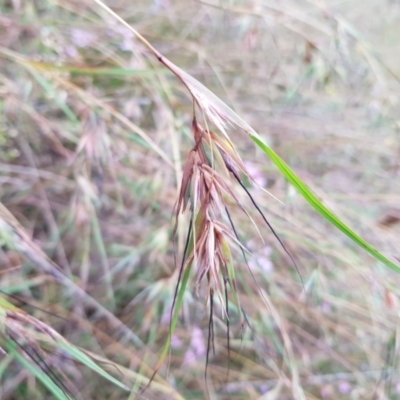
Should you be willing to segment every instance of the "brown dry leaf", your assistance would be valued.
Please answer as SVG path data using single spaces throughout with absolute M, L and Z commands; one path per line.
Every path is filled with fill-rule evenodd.
M 379 221 L 379 225 L 386 228 L 390 228 L 399 223 L 400 221 L 400 211 L 398 210 L 392 210 L 385 214 Z

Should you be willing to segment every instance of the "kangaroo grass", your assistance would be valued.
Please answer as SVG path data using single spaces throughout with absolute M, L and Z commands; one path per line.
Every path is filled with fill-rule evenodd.
M 219 161 L 220 166 L 238 177 L 240 172 L 248 174 L 242 162 L 232 146 L 226 141 L 219 138 L 216 134 L 200 126 L 194 114 L 192 128 L 195 145 L 189 153 L 183 172 L 182 180 L 178 198 L 175 208 L 174 244 L 179 217 L 189 206 L 191 215 L 184 251 L 178 276 L 171 312 L 170 334 L 154 373 L 152 380 L 162 364 L 170 349 L 170 340 L 175 329 L 184 294 L 192 267 L 196 270 L 196 292 L 205 279 L 207 286 L 206 302 L 210 304 L 209 328 L 206 361 L 206 372 L 210 361 L 210 352 L 211 346 L 215 353 L 213 320 L 214 316 L 215 296 L 219 298 L 225 320 L 229 321 L 227 280 L 235 293 L 239 311 L 240 305 L 234 271 L 234 264 L 230 248 L 231 244 L 237 245 L 244 251 L 231 218 L 229 217 L 233 230 L 227 227 L 222 220 L 222 216 L 228 211 L 227 204 L 228 200 L 242 210 L 251 219 L 250 215 L 237 198 L 225 178 L 216 169 L 212 161 Z M 229 337 L 230 325 L 227 321 L 227 333 L 228 349 L 230 345 Z M 207 156 L 206 147 L 211 153 L 211 157 Z M 243 329 L 243 319 L 241 325 Z
M 391 261 L 371 245 L 361 238 L 338 217 L 322 204 L 307 186 L 290 168 L 261 138 L 256 131 L 219 98 L 194 78 L 182 70 L 165 57 L 157 50 L 139 33 L 108 7 L 100 0 L 93 0 L 130 30 L 157 58 L 163 64 L 187 87 L 193 99 L 193 101 L 199 108 L 205 120 L 207 117 L 220 131 L 227 141 L 233 151 L 235 152 L 234 148 L 226 132 L 226 128 L 227 124 L 240 128 L 246 132 L 255 143 L 272 161 L 289 181 L 309 203 L 313 208 L 332 224 L 344 233 L 359 246 L 368 251 L 371 255 L 396 272 L 400 273 L 400 267 Z
M 228 127 L 239 128 L 249 135 L 251 139 L 270 159 L 285 177 L 318 213 L 347 236 L 355 243 L 394 271 L 400 273 L 400 268 L 358 235 L 322 203 L 286 163 L 268 146 L 251 126 L 215 95 L 194 78 L 178 67 L 159 52 L 139 33 L 100 0 L 93 0 L 128 29 L 151 51 L 158 61 L 171 71 L 187 89 L 193 100 L 193 120 L 192 127 L 194 146 L 189 153 L 184 169 L 178 198 L 175 209 L 174 243 L 180 213 L 184 213 L 189 205 L 191 216 L 184 250 L 174 295 L 169 336 L 150 380 L 149 385 L 164 361 L 170 349 L 171 338 L 176 326 L 191 271 L 196 271 L 196 292 L 204 279 L 207 289 L 206 301 L 210 306 L 209 315 L 205 378 L 210 361 L 210 349 L 214 344 L 214 333 L 213 322 L 215 295 L 221 302 L 223 316 L 229 321 L 226 277 L 229 277 L 229 282 L 238 299 L 233 263 L 230 246 L 234 245 L 240 248 L 246 261 L 243 247 L 227 210 L 228 199 L 243 211 L 252 220 L 247 210 L 238 200 L 227 178 L 217 171 L 217 165 L 226 172 L 231 173 L 250 199 L 253 205 L 291 260 L 300 276 L 304 288 L 304 283 L 294 259 L 245 186 L 240 178 L 240 173 L 252 180 L 228 135 Z M 282 333 L 285 337 L 285 348 L 291 361 L 293 356 L 291 345 L 286 333 L 281 326 Z M 298 388 L 298 373 L 293 363 L 293 379 L 294 387 Z M 227 211 L 232 230 L 222 222 L 222 215 Z M 260 295 L 270 307 L 270 302 L 265 300 L 265 293 L 259 288 Z M 229 349 L 229 333 L 230 325 L 227 321 L 227 337 Z M 201 124 L 197 119 L 196 112 L 199 112 Z M 216 129 L 218 133 L 211 131 L 209 125 Z M 259 228 L 254 224 L 259 233 Z
M 31 374 L 54 398 L 71 399 L 80 393 L 63 374 L 64 370 L 90 368 L 94 373 L 85 397 L 95 397 L 99 379 L 111 381 L 106 388 L 116 392 L 111 397 L 125 397 L 121 390 L 127 390 L 102 374 L 109 371 L 112 377 L 132 388 L 130 398 L 148 384 L 168 398 L 182 398 L 175 388 L 198 391 L 197 385 L 213 397 L 211 382 L 221 376 L 215 349 L 229 360 L 224 389 L 230 399 L 233 387 L 241 397 L 242 390 L 253 390 L 252 396 L 264 392 L 252 378 L 274 379 L 266 397 L 304 398 L 299 388 L 300 376 L 308 397 L 319 396 L 325 388 L 315 373 L 325 373 L 331 366 L 330 355 L 325 359 L 312 352 L 317 342 L 328 348 L 333 336 L 346 341 L 345 360 L 360 366 L 364 364 L 380 365 L 383 359 L 380 342 L 370 335 L 370 327 L 382 338 L 396 326 L 395 306 L 386 305 L 389 312 L 376 312 L 382 302 L 381 292 L 372 300 L 355 293 L 362 290 L 371 295 L 369 277 L 358 277 L 359 272 L 369 276 L 361 260 L 365 252 L 351 258 L 350 251 L 339 251 L 334 236 L 318 237 L 319 231 L 313 222 L 300 231 L 285 233 L 276 229 L 269 216 L 274 206 L 264 209 L 246 182 L 248 178 L 254 184 L 229 134 L 234 128 L 244 133 L 241 138 L 249 139 L 270 158 L 280 173 L 313 208 L 360 247 L 397 272 L 399 271 L 396 260 L 394 263 L 361 238 L 329 209 L 243 119 L 195 79 L 166 58 L 133 28 L 100 0 L 86 2 L 99 8 L 106 25 L 111 14 L 131 32 L 110 26 L 110 33 L 92 17 L 85 25 L 89 10 L 86 5 L 64 1 L 56 4 L 74 12 L 74 20 L 66 19 L 67 28 L 89 32 L 96 42 L 86 48 L 77 44 L 77 58 L 72 57 L 79 66 L 65 67 L 71 59 L 66 47 L 71 42 L 57 19 L 52 29 L 38 29 L 39 41 L 24 33 L 26 21 L 21 19 L 26 5 L 5 5 L 6 26 L 10 17 L 11 28 L 3 32 L 16 37 L 0 48 L 0 52 L 6 59 L 4 75 L 1 74 L 0 112 L 6 118 L 0 133 L 0 144 L 6 136 L 5 154 L 13 145 L 17 130 L 38 152 L 38 170 L 29 162 L 29 170 L 23 157 L 11 158 L 1 176 L 1 200 L 18 220 L 27 218 L 26 231 L 0 206 L 0 265 L 4 261 L 12 263 L 1 270 L 4 290 L 29 296 L 29 292 L 42 298 L 33 302 L 40 307 L 53 297 L 55 281 L 63 286 L 62 301 L 68 300 L 73 310 L 64 315 L 64 305 L 56 308 L 63 316 L 68 315 L 86 332 L 75 332 L 68 323 L 56 321 L 75 344 L 83 333 L 85 348 L 96 348 L 125 364 L 120 365 L 63 341 L 50 329 L 0 298 L 0 343 L 9 354 L 0 369 L 5 370 L 5 386 L 12 388 Z M 239 225 L 235 220 L 235 210 L 245 214 L 262 240 L 264 224 L 274 245 L 276 239 L 286 254 L 280 253 L 291 271 L 301 261 L 288 244 L 296 240 L 299 249 L 304 244 L 304 252 L 310 251 L 308 267 L 315 268 L 316 278 L 299 279 L 313 293 L 313 307 L 300 311 L 304 299 L 298 298 L 298 285 L 287 278 L 278 264 L 273 276 L 256 272 L 248 265 L 251 254 L 246 246 L 247 223 Z M 195 310 L 192 303 L 186 308 L 189 288 L 195 291 L 205 311 L 205 351 L 196 354 L 205 358 L 205 370 L 198 383 L 195 368 L 187 375 L 175 368 L 180 356 L 169 359 L 172 376 L 169 383 L 156 375 L 175 344 L 172 339 L 178 330 L 178 321 L 183 310 Z M 150 247 L 158 242 L 158 237 L 148 245 L 149 251 L 135 250 L 143 248 L 143 237 L 154 232 L 152 225 L 160 223 L 147 217 L 157 213 L 148 208 L 154 202 L 165 217 L 165 210 L 170 209 L 171 185 L 164 185 L 163 191 L 168 193 L 160 202 L 157 196 L 142 193 L 136 177 L 146 174 L 145 180 L 152 180 L 149 171 L 159 169 L 159 161 L 175 169 L 176 184 L 179 189 L 173 214 L 173 249 L 175 262 L 171 261 L 168 249 L 168 229 L 165 226 L 162 254 Z M 234 49 L 247 46 L 247 39 L 261 43 L 264 49 L 265 35 L 260 35 L 256 26 L 248 28 L 247 12 L 243 7 L 244 18 L 235 16 L 235 27 L 247 24 L 238 37 L 229 35 L 237 44 L 216 60 L 234 74 L 225 76 L 229 81 L 234 77 L 236 84 L 229 89 L 230 94 L 237 90 L 237 82 L 254 82 L 245 72 L 257 72 L 259 52 L 244 57 Z M 361 45 L 361 50 L 378 76 L 382 75 L 370 48 L 352 33 L 339 17 L 323 16 L 334 23 L 321 24 L 318 15 L 300 12 L 299 22 L 321 33 L 327 32 L 333 44 L 342 45 L 347 57 L 347 37 Z M 166 312 L 171 317 L 167 340 L 155 369 L 149 348 L 160 335 L 154 322 L 164 316 L 169 297 L 173 307 Z M 265 22 L 271 18 L 296 29 L 295 7 L 265 6 Z M 318 70 L 311 83 L 321 82 L 317 94 L 333 100 L 331 88 L 341 91 L 331 72 Z M 192 98 L 193 124 L 187 124 L 187 115 L 176 107 L 175 89 L 169 85 L 177 83 Z M 323 44 L 311 37 L 305 44 L 312 59 L 304 61 L 307 71 L 318 67 Z M 190 31 L 180 25 L 181 17 L 175 11 L 188 5 L 179 1 L 159 11 L 172 18 L 173 34 Z M 193 140 L 181 169 L 179 136 L 184 130 Z M 66 265 L 71 265 L 71 272 L 66 274 L 56 266 L 65 263 L 53 252 L 57 245 L 66 246 Z M 373 284 L 378 286 L 383 279 L 391 280 L 385 286 L 393 286 L 394 297 L 398 295 L 394 276 L 382 270 L 382 279 L 374 273 Z M 308 346 L 297 340 L 295 327 L 312 326 Z M 28 7 L 28 19 L 31 14 L 46 18 L 45 25 L 51 25 L 52 11 Z M 291 96 L 303 94 L 299 86 L 283 79 L 282 89 Z M 225 323 L 227 349 L 218 346 L 218 323 Z M 276 96 L 264 93 L 264 88 L 241 86 L 240 93 L 251 91 L 256 98 L 262 92 L 263 99 Z M 118 203 L 134 212 L 124 215 L 123 227 L 113 225 L 121 216 L 114 207 Z M 157 27 L 161 20 L 155 12 L 156 37 L 162 32 L 162 41 L 168 40 L 169 28 Z M 390 392 L 389 370 L 381 374 L 377 396 L 383 386 Z M 102 305 L 105 288 L 109 298 L 116 300 L 112 313 Z M 42 206 L 36 194 L 42 183 L 50 200 Z M 291 215 L 292 228 L 299 228 L 308 215 Z M 8 361 L 12 359 L 25 367 L 13 380 L 13 362 L 8 371 Z M 149 198 L 144 207 L 130 205 L 131 197 Z M 142 3 L 135 4 L 129 18 L 141 18 Z M 145 29 L 151 36 L 153 17 L 146 18 L 139 30 Z M 266 334 L 249 344 L 246 339 L 261 328 Z M 200 9 L 208 16 L 205 26 L 221 22 L 213 19 L 209 8 Z M 296 154 L 296 159 L 304 158 L 314 145 L 308 141 L 304 153 Z M 169 168 L 160 172 L 166 182 L 174 179 Z M 334 70 L 338 64 L 323 60 L 322 69 Z M 102 284 L 97 286 L 105 272 L 109 271 L 108 288 Z M 147 346 L 136 336 L 135 326 L 146 336 Z M 344 290 L 349 292 L 345 303 L 335 302 Z M 334 318 L 347 308 L 351 319 Z M 207 41 L 196 43 L 195 50 L 203 58 L 202 47 Z M 119 178 L 123 178 L 125 193 L 118 194 Z M 393 353 L 397 342 L 387 342 L 387 352 Z M 210 62 L 214 48 L 207 48 L 205 60 Z M 136 303 L 125 307 L 126 300 L 133 295 Z M 55 217 L 42 220 L 42 209 Z M 26 386 L 30 393 L 38 390 L 29 381 Z M 231 332 L 240 324 L 241 338 Z M 363 390 L 367 390 L 364 379 L 356 378 Z M 249 320 L 255 332 L 244 332 Z M 239 274 L 238 267 L 246 264 L 248 271 Z M 296 42 L 296 55 L 300 55 L 302 43 Z M 101 218 L 101 233 L 93 218 Z M 353 352 L 348 340 L 361 348 Z M 74 197 L 71 213 L 64 212 Z M 41 46 L 37 55 L 33 47 L 37 41 Z M 149 54 L 155 68 L 147 68 Z M 164 270 L 169 276 L 155 281 Z M 273 86 L 279 81 L 272 79 L 264 84 Z M 99 124 L 84 123 L 99 117 Z M 358 332 L 365 333 L 360 347 Z M 85 382 L 73 374 L 73 382 Z M 37 276 L 27 279 L 26 270 Z M 100 209 L 89 208 L 93 200 Z M 99 127 L 99 135 L 92 134 L 92 129 Z M 100 189 L 100 177 L 104 179 L 105 187 Z M 322 259 L 317 254 L 336 255 Z M 258 293 L 267 307 L 260 306 Z M 189 34 L 197 37 L 197 26 Z M 94 157 L 100 148 L 101 161 Z M 53 150 L 65 157 L 63 163 Z M 297 35 L 302 42 L 309 35 Z M 264 8 L 255 12 L 264 17 Z M 340 167 L 345 172 L 348 159 Z M 18 298 L 7 298 L 19 305 Z M 317 389 L 310 382 L 319 380 Z M 11 15 L 12 7 L 21 11 Z M 171 281 L 170 266 L 175 266 Z M 79 270 L 80 280 L 72 274 Z M 106 339 L 103 329 L 111 331 Z M 255 111 L 262 102 L 250 107 Z M 363 84 L 369 78 L 362 73 Z M 236 346 L 240 345 L 240 362 Z M 382 243 L 388 237 L 382 232 Z M 350 273 L 345 266 L 353 264 Z M 268 291 L 262 290 L 268 280 Z M 140 214 L 145 207 L 150 213 Z M 239 67 L 244 73 L 236 76 Z M 150 136 L 142 129 L 151 129 Z M 66 222 L 66 213 L 73 223 Z M 161 300 L 163 308 L 154 303 Z M 125 3 L 117 4 L 122 11 Z M 387 357 L 387 364 L 395 363 Z M 291 394 L 286 391 L 292 385 Z

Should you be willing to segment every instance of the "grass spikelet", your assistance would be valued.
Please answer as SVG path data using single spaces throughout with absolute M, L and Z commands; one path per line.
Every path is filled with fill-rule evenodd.
M 174 242 L 180 215 L 184 213 L 189 206 L 191 215 L 187 237 L 176 286 L 171 313 L 171 324 L 169 338 L 155 370 L 153 378 L 160 367 L 169 350 L 170 340 L 175 328 L 191 267 L 196 271 L 195 289 L 198 295 L 204 281 L 207 293 L 205 301 L 210 303 L 210 319 L 213 319 L 214 296 L 218 297 L 220 305 L 224 305 L 221 310 L 227 326 L 227 336 L 228 348 L 230 347 L 229 336 L 230 326 L 229 322 L 227 281 L 235 294 L 236 302 L 240 310 L 240 304 L 237 285 L 235 279 L 235 267 L 231 253 L 230 246 L 234 244 L 244 251 L 243 246 L 240 242 L 229 214 L 228 218 L 234 230 L 227 227 L 223 221 L 223 217 L 228 209 L 228 204 L 232 203 L 245 212 L 262 238 L 261 233 L 243 204 L 240 203 L 234 192 L 229 176 L 223 177 L 217 170 L 213 162 L 217 155 L 223 168 L 232 173 L 237 181 L 242 185 L 240 174 L 249 175 L 243 163 L 230 140 L 224 140 L 207 128 L 203 128 L 194 115 L 192 125 L 194 146 L 190 151 L 184 169 L 178 197 L 175 208 L 175 224 L 173 232 Z M 209 338 L 214 337 L 213 326 L 210 320 L 208 347 L 212 344 Z M 261 211 L 245 187 L 245 189 L 257 211 Z M 267 224 L 287 252 L 285 247 L 269 223 Z M 208 348 L 206 364 L 207 369 L 210 360 Z M 211 123 L 216 123 L 211 117 L 207 115 Z M 241 315 L 241 324 L 242 330 L 244 325 Z M 197 103 L 195 99 L 194 109 Z

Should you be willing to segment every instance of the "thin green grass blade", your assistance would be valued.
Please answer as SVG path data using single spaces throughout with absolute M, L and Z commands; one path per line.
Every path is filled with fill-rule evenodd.
M 174 312 L 171 323 L 170 330 L 168 337 L 161 354 L 158 362 L 150 379 L 148 384 L 144 390 L 149 387 L 158 371 L 161 367 L 170 349 L 171 345 L 171 340 L 173 333 L 175 330 L 179 315 L 179 313 L 183 303 L 184 294 L 186 289 L 189 278 L 192 262 L 186 268 L 183 274 L 181 285 L 179 290 Z
M 10 364 L 13 360 L 14 359 L 12 355 L 11 356 L 10 354 L 5 357 L 4 357 L 0 363 L 0 380 L 4 381 L 3 380 L 3 376 L 6 371 L 7 371 Z
M 2 314 L 6 312 L 4 310 L 18 311 L 18 308 L 13 305 L 13 304 L 7 301 L 7 300 L 0 296 L 0 315 L 4 315 Z
M 101 264 L 103 269 L 103 277 L 106 287 L 106 291 L 108 303 L 108 307 L 111 309 L 115 309 L 115 298 L 112 283 L 112 278 L 110 266 L 108 260 L 107 252 L 105 246 L 100 225 L 96 212 L 94 212 L 91 217 L 93 232 L 94 240 L 98 248 L 100 255 Z
M 37 366 L 26 359 L 19 353 L 17 348 L 15 344 L 11 341 L 7 340 L 5 348 L 6 347 L 10 355 L 14 357 L 28 370 L 48 388 L 55 397 L 56 399 L 61 400 L 71 400 L 71 397 L 66 395 L 51 379 L 48 375 Z
M 241 307 L 239 296 L 236 287 L 235 271 L 234 268 L 232 255 L 228 244 L 226 241 L 223 241 L 222 247 L 223 246 L 224 255 L 227 261 L 227 265 L 228 277 L 230 285 L 234 293 L 235 299 L 237 304 L 236 305 L 238 309 L 238 314 L 239 312 L 241 322 L 242 322 Z
M 75 114 L 65 101 L 61 99 L 57 90 L 45 77 L 41 75 L 31 67 L 26 66 L 27 69 L 48 94 L 51 97 L 64 113 L 73 123 L 78 124 L 80 123 L 79 119 L 77 118 Z
M 171 343 L 171 339 L 176 327 L 180 311 L 182 307 L 185 292 L 189 278 L 191 267 L 190 263 L 186 268 L 183 275 L 182 280 L 181 286 L 179 289 L 178 295 L 173 316 L 171 323 L 171 326 L 169 334 L 168 339 L 164 347 L 158 363 L 156 369 L 157 370 L 162 364 L 169 351 Z
M 358 235 L 350 228 L 337 216 L 324 205 L 322 204 L 308 187 L 295 173 L 279 156 L 276 152 L 269 147 L 257 134 L 249 133 L 251 138 L 261 150 L 263 150 L 270 158 L 286 178 L 299 192 L 315 210 L 319 212 L 323 217 L 340 230 L 358 245 L 395 272 L 400 273 L 400 267 L 391 261 Z
M 93 370 L 106 379 L 123 389 L 129 391 L 129 387 L 124 384 L 117 379 L 112 376 L 103 369 L 97 364 L 88 356 L 82 351 L 76 347 L 64 341 L 58 340 L 57 343 L 58 346 L 66 351 L 78 361 L 82 364 Z

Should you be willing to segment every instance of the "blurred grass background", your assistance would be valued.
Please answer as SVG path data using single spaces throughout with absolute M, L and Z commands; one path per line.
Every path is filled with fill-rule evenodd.
M 233 214 L 240 236 L 254 254 L 249 266 L 271 306 L 266 307 L 239 251 L 235 256 L 241 301 L 249 322 L 242 336 L 238 320 L 232 314 L 229 360 L 225 324 L 219 312 L 215 319 L 216 353 L 210 359 L 207 384 L 204 378 L 208 331 L 207 307 L 194 290 L 186 292 L 182 317 L 173 337 L 170 358 L 145 394 L 138 393 L 151 374 L 169 331 L 170 310 L 177 277 L 174 267 L 171 218 L 184 162 L 193 143 L 191 137 L 191 103 L 183 86 L 144 49 L 132 34 L 90 0 L 4 0 L 0 2 L 0 201 L 20 223 L 29 238 L 79 286 L 126 325 L 124 331 L 94 305 L 83 304 L 80 298 L 58 284 L 3 234 L 0 240 L 0 290 L 19 298 L 4 297 L 50 326 L 75 345 L 99 356 L 99 362 L 132 390 L 128 393 L 56 351 L 47 353 L 47 363 L 68 378 L 78 399 L 202 399 L 208 396 L 215 399 L 400 399 L 400 380 L 398 366 L 398 303 L 400 277 L 375 261 L 317 215 L 243 133 L 232 131 L 232 137 L 255 180 L 283 202 L 284 206 L 256 187 L 251 191 L 298 263 L 306 292 L 296 271 L 270 232 L 263 228 L 264 245 L 242 213 Z M 396 1 L 267 1 L 117 0 L 106 3 L 165 55 L 212 90 L 248 121 L 333 211 L 388 257 L 400 257 L 399 119 L 400 4 Z M 0 399 L 53 399 L 38 380 L 12 356 L 0 355 Z M 261 218 L 253 212 L 253 219 L 262 226 Z

